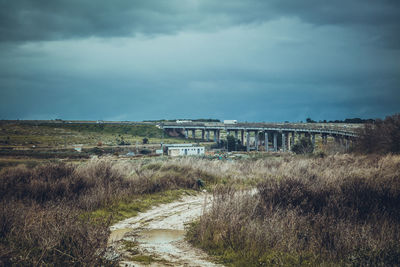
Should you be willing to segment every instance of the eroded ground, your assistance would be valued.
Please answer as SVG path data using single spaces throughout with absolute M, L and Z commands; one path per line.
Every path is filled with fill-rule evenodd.
M 192 221 L 201 215 L 211 202 L 211 196 L 205 193 L 202 193 L 195 196 L 187 196 L 176 202 L 161 205 L 143 213 L 138 214 L 138 216 L 124 220 L 112 226 L 111 229 L 112 233 L 109 239 L 109 243 L 121 260 L 119 265 L 124 266 L 217 266 L 217 264 L 212 263 L 206 253 L 198 249 L 192 247 L 189 243 L 184 240 L 185 231 L 184 227 L 185 223 Z

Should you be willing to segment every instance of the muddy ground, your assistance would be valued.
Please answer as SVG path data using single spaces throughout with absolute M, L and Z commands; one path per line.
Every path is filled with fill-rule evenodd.
M 160 205 L 146 212 L 138 214 L 138 216 L 126 219 L 112 226 L 109 240 L 109 244 L 114 252 L 114 255 L 119 257 L 121 266 L 219 266 L 211 262 L 209 256 L 204 252 L 192 246 L 184 240 L 185 230 L 185 224 L 192 221 L 201 215 L 210 205 L 212 199 L 210 194 L 202 193 L 194 196 L 187 196 L 178 201 L 172 203 Z

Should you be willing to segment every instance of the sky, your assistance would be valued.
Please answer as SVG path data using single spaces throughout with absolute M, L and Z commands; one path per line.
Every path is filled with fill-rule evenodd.
M 210 118 L 265 122 L 302 121 L 309 117 L 315 120 L 332 120 L 350 118 L 380 118 L 400 112 L 400 0 L 339 0 L 331 1 L 309 0 L 231 0 L 227 1 L 197 0 L 0 0 L 0 119 L 128 120 L 132 121 L 185 118 Z

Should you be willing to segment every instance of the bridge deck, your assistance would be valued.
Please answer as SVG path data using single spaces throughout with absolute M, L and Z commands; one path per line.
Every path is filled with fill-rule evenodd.
M 218 130 L 233 131 L 237 130 L 254 131 L 269 131 L 309 133 L 336 135 L 355 137 L 357 136 L 357 129 L 359 129 L 364 125 L 360 124 L 318 123 L 242 123 L 232 124 L 201 122 L 186 122 L 184 123 L 163 123 L 158 126 L 164 129 L 183 129 L 206 130 Z

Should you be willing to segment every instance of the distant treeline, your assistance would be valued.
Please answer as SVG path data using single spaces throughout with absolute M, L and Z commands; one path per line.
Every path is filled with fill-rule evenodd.
M 318 123 L 353 123 L 357 124 L 368 123 L 374 123 L 375 121 L 375 119 L 370 119 L 352 118 L 347 118 L 344 120 L 328 120 L 330 121 L 324 120 L 319 120 Z M 318 122 L 311 119 L 312 118 L 307 118 L 306 121 L 308 123 L 316 123 Z

